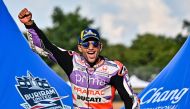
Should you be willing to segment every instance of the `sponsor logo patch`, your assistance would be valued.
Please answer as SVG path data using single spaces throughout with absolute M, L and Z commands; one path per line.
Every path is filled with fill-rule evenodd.
M 55 88 L 50 86 L 50 85 L 46 79 L 42 79 L 38 77 L 33 77 L 33 76 L 28 70 L 27 75 L 27 76 L 18 77 L 16 76 L 15 78 L 17 82 L 17 83 L 15 86 L 20 95 L 23 99 L 26 102 L 21 104 L 20 104 L 23 108 L 28 109 L 71 109 L 71 107 L 63 104 L 61 100 L 62 99 L 69 97 L 69 95 L 63 96 L 59 96 Z

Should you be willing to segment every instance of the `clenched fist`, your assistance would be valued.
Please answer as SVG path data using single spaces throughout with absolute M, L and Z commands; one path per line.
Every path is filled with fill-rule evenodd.
M 28 9 L 24 8 L 25 9 L 21 10 L 18 16 L 19 19 L 23 24 L 28 25 L 32 25 L 33 21 L 32 20 L 32 14 L 29 10 L 28 12 Z

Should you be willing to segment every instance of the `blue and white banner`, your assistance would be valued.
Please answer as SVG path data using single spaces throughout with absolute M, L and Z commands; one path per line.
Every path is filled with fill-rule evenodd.
M 151 84 L 140 93 L 141 103 L 141 109 L 189 109 L 190 107 L 190 38 L 189 36 L 184 44 L 175 56 L 170 62 L 160 73 L 151 83 Z
M 71 89 L 56 73 L 51 70 L 41 58 L 30 49 L 28 44 L 26 40 L 18 28 L 16 24 L 10 15 L 7 9 L 2 0 L 0 0 L 0 58 L 0 109 L 63 109 L 72 109 L 73 104 L 72 101 L 72 93 Z

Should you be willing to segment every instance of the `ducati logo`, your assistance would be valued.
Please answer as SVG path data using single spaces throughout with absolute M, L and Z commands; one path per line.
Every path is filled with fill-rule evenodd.
M 17 82 L 17 83 L 15 86 L 20 95 L 23 99 L 26 102 L 21 104 L 20 104 L 23 108 L 28 109 L 66 109 L 64 108 L 69 109 L 70 106 L 63 105 L 61 99 L 68 97 L 68 95 L 63 97 L 60 97 L 54 87 L 51 87 L 47 80 L 46 79 L 42 79 L 38 77 L 33 77 L 33 76 L 28 70 L 27 75 L 28 76 L 16 77 L 15 78 Z

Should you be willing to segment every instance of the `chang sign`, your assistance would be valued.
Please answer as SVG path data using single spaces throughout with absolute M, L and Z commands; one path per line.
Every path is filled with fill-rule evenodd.
M 141 105 L 151 103 L 166 102 L 170 102 L 171 104 L 175 104 L 179 102 L 186 93 L 188 92 L 189 88 L 176 89 L 170 90 L 164 90 L 164 87 L 159 87 L 161 88 L 153 88 L 147 91 L 141 98 Z

